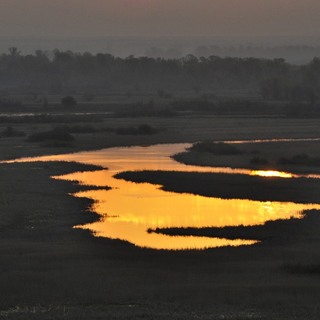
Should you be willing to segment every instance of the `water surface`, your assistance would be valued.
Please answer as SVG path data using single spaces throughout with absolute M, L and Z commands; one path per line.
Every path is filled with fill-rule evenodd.
M 216 227 L 244 225 L 245 226 L 262 224 L 267 221 L 281 219 L 300 218 L 303 210 L 320 209 L 320 204 L 300 204 L 289 202 L 266 202 L 236 199 L 225 199 L 206 197 L 197 195 L 168 192 L 158 189 L 162 186 L 145 183 L 136 183 L 114 178 L 117 173 L 125 171 L 159 170 L 168 171 L 199 172 L 216 172 L 230 174 L 237 173 L 262 176 L 267 178 L 271 176 L 293 179 L 299 176 L 288 172 L 268 171 L 255 171 L 247 169 L 236 169 L 217 167 L 202 167 L 186 165 L 174 161 L 170 156 L 176 153 L 184 151 L 191 144 L 166 144 L 147 147 L 124 147 L 72 154 L 19 159 L 14 161 L 24 162 L 28 161 L 74 161 L 82 163 L 99 165 L 106 169 L 89 172 L 78 172 L 53 178 L 76 181 L 83 185 L 110 186 L 111 190 L 102 189 L 79 192 L 73 195 L 77 197 L 85 197 L 94 200 L 91 210 L 98 213 L 101 218 L 97 222 L 75 227 L 91 230 L 95 236 L 124 240 L 138 246 L 156 249 L 201 249 L 224 246 L 231 246 L 250 245 L 257 242 L 243 239 L 233 240 L 219 238 L 164 235 L 146 232 L 148 229 L 174 227 L 203 227 L 212 226 Z

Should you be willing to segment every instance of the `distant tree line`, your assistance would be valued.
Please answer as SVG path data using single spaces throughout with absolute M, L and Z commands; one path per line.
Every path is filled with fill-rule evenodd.
M 258 93 L 266 100 L 304 101 L 312 104 L 317 101 L 320 87 L 320 58 L 314 58 L 310 63 L 301 66 L 289 64 L 283 59 L 276 59 L 238 58 L 211 56 L 198 58 L 192 55 L 176 59 L 168 59 L 130 56 L 126 58 L 119 58 L 110 54 L 100 53 L 96 54 L 54 50 L 51 54 L 38 50 L 33 54 L 23 55 L 17 48 L 10 48 L 8 52 L 0 55 L 0 92 L 17 93 L 60 94 L 69 94 L 78 93 L 85 94 L 89 102 L 93 94 L 105 93 L 110 91 L 133 92 L 144 92 L 149 91 L 158 92 L 193 91 L 197 93 L 202 91 L 227 90 L 244 90 Z

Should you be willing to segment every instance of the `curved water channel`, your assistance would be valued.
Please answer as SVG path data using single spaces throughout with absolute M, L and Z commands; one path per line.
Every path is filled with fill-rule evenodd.
M 217 227 L 245 225 L 259 225 L 271 220 L 284 219 L 289 219 L 293 217 L 301 217 L 302 211 L 312 209 L 320 209 L 320 204 L 303 204 L 288 202 L 265 202 L 249 200 L 212 198 L 192 194 L 168 192 L 161 190 L 160 186 L 147 183 L 136 183 L 114 178 L 116 174 L 125 171 L 159 170 L 166 171 L 199 172 L 208 172 L 232 174 L 236 173 L 268 177 L 275 176 L 286 178 L 297 178 L 294 174 L 275 171 L 255 171 L 247 169 L 236 169 L 216 167 L 205 167 L 186 165 L 174 161 L 170 156 L 183 151 L 192 145 L 188 144 L 164 144 L 145 147 L 136 146 L 132 147 L 119 147 L 87 152 L 31 158 L 23 158 L 6 162 L 63 161 L 75 161 L 81 163 L 98 165 L 106 169 L 94 171 L 78 172 L 52 178 L 79 182 L 82 185 L 102 187 L 98 189 L 74 193 L 75 197 L 85 197 L 94 200 L 91 210 L 99 214 L 101 218 L 96 222 L 85 225 L 75 226 L 75 228 L 89 229 L 96 236 L 127 241 L 137 246 L 155 249 L 180 250 L 191 249 L 201 249 L 225 246 L 251 245 L 257 242 L 245 239 L 233 240 L 219 238 L 184 236 L 171 236 L 153 233 L 148 233 L 148 229 L 172 227 L 205 227 L 212 226 Z M 320 178 L 314 174 L 311 178 Z M 112 188 L 106 191 L 106 186 Z

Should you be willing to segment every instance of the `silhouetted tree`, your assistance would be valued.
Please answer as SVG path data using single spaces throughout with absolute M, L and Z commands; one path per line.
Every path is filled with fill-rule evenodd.
M 113 55 L 101 53 L 95 54 L 55 50 L 51 55 L 39 50 L 34 54 L 22 55 L 17 48 L 11 47 L 8 53 L 0 55 L 0 83 L 3 88 L 9 88 L 14 93 L 37 92 L 38 96 L 50 93 L 57 94 L 64 92 L 75 92 L 82 96 L 84 100 L 88 101 L 92 98 L 83 94 L 91 90 L 98 93 L 108 90 L 127 92 L 157 92 L 160 97 L 165 97 L 167 92 L 185 92 L 193 89 L 197 93 L 200 89 L 204 92 L 215 90 L 230 90 L 260 92 L 262 97 L 272 100 L 285 100 L 289 102 L 301 101 L 313 104 L 316 103 L 320 89 L 320 58 L 314 58 L 309 64 L 300 66 L 290 65 L 283 59 L 272 59 L 242 58 L 210 56 L 197 57 L 193 55 L 188 55 L 182 58 L 174 58 L 170 59 L 130 56 L 126 58 L 114 57 Z M 69 98 L 63 104 L 68 108 L 77 104 Z
M 15 47 L 11 47 L 7 50 L 9 51 L 9 55 L 12 57 L 16 57 L 20 55 L 22 53 Z
M 66 96 L 61 99 L 61 103 L 64 107 L 69 108 L 75 107 L 77 105 L 77 101 L 71 96 Z

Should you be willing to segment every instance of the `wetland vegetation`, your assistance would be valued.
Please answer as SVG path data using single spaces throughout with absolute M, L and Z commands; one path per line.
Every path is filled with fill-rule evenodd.
M 116 177 L 140 183 L 145 182 L 163 186 L 163 190 L 185 193 L 189 193 L 212 197 L 228 199 L 249 199 L 263 201 L 276 201 L 287 202 L 310 203 L 317 203 L 319 200 L 319 189 L 320 185 L 318 179 L 300 178 L 287 179 L 274 177 L 266 179 L 265 177 L 251 176 L 236 174 L 228 174 L 183 172 L 143 171 L 141 172 L 124 172 L 117 175 Z
M 256 239 L 261 241 L 253 246 L 171 251 L 141 248 L 120 240 L 95 237 L 88 230 L 74 229 L 74 226 L 99 221 L 100 217 L 91 210 L 92 200 L 70 194 L 102 188 L 49 178 L 79 171 L 101 172 L 100 166 L 70 162 L 33 162 L 29 163 L 0 163 L 0 206 L 0 319 L 139 319 L 143 318 L 164 319 L 318 319 L 320 312 L 319 292 L 320 240 L 319 236 L 320 218 L 318 210 L 305 211 L 300 218 L 270 221 L 259 225 L 189 228 L 150 228 L 149 232 L 170 235 Z M 143 59 L 134 58 L 120 59 L 106 55 L 81 55 L 57 52 L 52 61 L 43 54 L 24 56 L 17 53 L 1 55 L 0 64 L 3 68 L 0 110 L 0 154 L 2 160 L 116 147 L 141 146 L 168 143 L 196 143 L 190 149 L 173 157 L 182 163 L 206 166 L 278 170 L 300 174 L 319 174 L 320 142 L 311 138 L 320 138 L 317 95 L 318 59 L 304 66 L 293 66 L 281 60 L 270 60 L 215 58 L 201 60 L 190 57 L 181 60 Z M 121 173 L 119 177 L 139 182 L 152 182 L 176 193 L 189 193 L 220 197 L 308 203 L 319 203 L 319 180 L 310 178 L 287 179 L 205 173 L 144 171 Z M 277 139 L 305 138 L 306 140 L 228 144 L 220 144 L 227 141 Z M 71 95 L 77 103 L 71 108 L 61 104 L 61 99 Z M 55 133 L 57 129 L 75 138 L 71 141 Z

